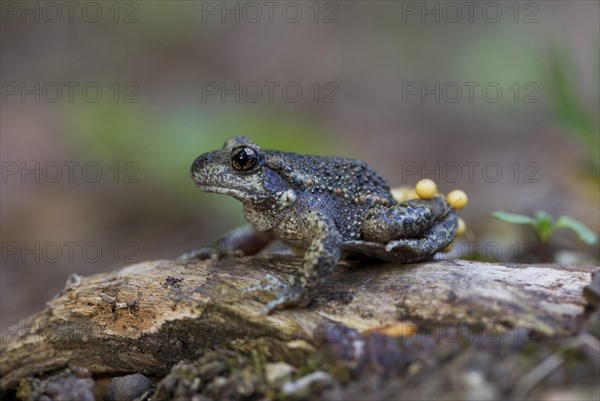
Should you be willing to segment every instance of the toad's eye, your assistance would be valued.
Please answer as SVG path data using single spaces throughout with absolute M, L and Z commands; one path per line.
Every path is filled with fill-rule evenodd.
M 258 165 L 262 162 L 262 158 L 258 152 L 254 149 L 245 145 L 240 147 L 234 148 L 231 154 L 231 162 L 232 166 L 235 170 L 242 171 L 248 171 L 252 169 Z

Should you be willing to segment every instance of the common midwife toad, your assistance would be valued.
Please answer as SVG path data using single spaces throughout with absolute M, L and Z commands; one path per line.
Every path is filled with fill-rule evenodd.
M 436 196 L 428 200 L 415 199 L 397 203 L 392 196 L 387 181 L 378 173 L 359 160 L 345 158 L 312 156 L 272 150 L 264 150 L 244 136 L 229 139 L 221 149 L 202 154 L 194 162 L 191 168 L 191 175 L 199 190 L 229 195 L 242 202 L 244 216 L 250 224 L 226 234 L 213 250 L 199 249 L 183 255 L 182 259 L 203 258 L 211 256 L 222 256 L 226 250 L 236 249 L 248 255 L 257 253 L 275 238 L 306 252 L 298 273 L 291 284 L 286 284 L 269 275 L 267 282 L 248 288 L 250 292 L 262 291 L 272 293 L 276 298 L 265 306 L 267 312 L 293 305 L 305 306 L 314 297 L 342 257 L 358 253 L 383 260 L 409 263 L 430 260 L 435 253 L 445 248 L 454 238 L 458 219 L 452 208 L 443 197 Z

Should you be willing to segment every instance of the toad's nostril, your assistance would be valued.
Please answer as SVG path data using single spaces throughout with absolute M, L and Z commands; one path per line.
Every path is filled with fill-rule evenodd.
M 191 167 L 191 174 L 198 173 L 201 171 L 212 161 L 212 157 L 209 153 L 205 153 L 196 158 Z

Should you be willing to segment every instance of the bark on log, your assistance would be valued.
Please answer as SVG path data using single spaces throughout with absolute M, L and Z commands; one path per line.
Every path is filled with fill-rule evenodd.
M 290 281 L 301 260 L 293 257 L 248 257 L 220 261 L 176 262 L 163 260 L 140 263 L 112 272 L 84 278 L 74 276 L 63 291 L 48 303 L 45 310 L 19 323 L 5 324 L 0 352 L 0 393 L 12 388 L 19 378 L 54 371 L 69 366 L 87 367 L 93 373 L 119 374 L 130 372 L 164 376 L 177 361 L 196 358 L 215 345 L 225 345 L 239 338 L 265 338 L 277 346 L 308 352 L 323 341 L 319 331 L 334 323 L 363 331 L 403 322 L 414 322 L 419 330 L 428 326 L 460 323 L 485 325 L 491 323 L 507 327 L 526 325 L 547 336 L 568 334 L 574 330 L 586 304 L 581 290 L 590 283 L 591 274 L 597 267 L 568 267 L 553 265 L 523 265 L 491 264 L 458 260 L 408 265 L 380 264 L 342 264 L 319 296 L 306 309 L 289 309 L 269 315 L 262 314 L 260 301 L 240 295 L 242 288 L 258 283 L 268 273 Z

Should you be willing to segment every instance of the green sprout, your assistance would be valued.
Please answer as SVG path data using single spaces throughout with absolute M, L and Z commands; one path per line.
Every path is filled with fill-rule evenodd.
M 550 238 L 558 228 L 566 228 L 572 230 L 581 241 L 589 245 L 594 245 L 597 241 L 597 235 L 582 223 L 574 219 L 567 216 L 562 216 L 555 220 L 550 214 L 544 211 L 536 211 L 533 217 L 525 215 L 515 214 L 502 211 L 494 211 L 491 215 L 499 220 L 509 223 L 516 224 L 523 224 L 530 225 L 536 234 L 540 242 L 539 258 L 541 262 L 546 262 L 547 246 Z

